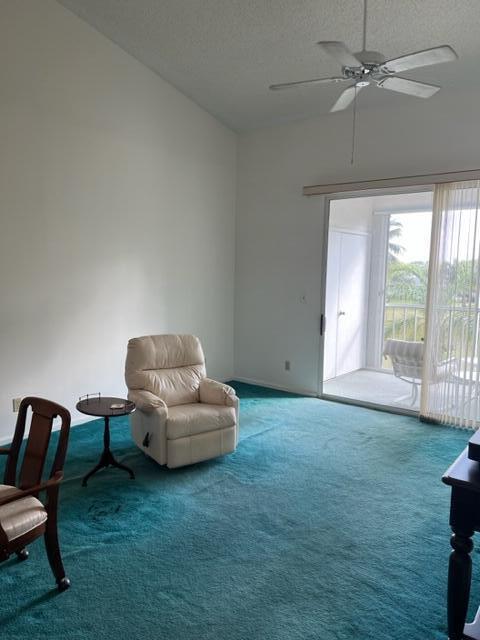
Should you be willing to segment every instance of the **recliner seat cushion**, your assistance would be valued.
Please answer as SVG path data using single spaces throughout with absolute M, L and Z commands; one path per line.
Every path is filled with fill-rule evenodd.
M 14 501 L 0 507 L 0 523 L 7 536 L 8 540 L 11 541 L 30 531 L 47 520 L 47 513 L 45 508 L 39 500 L 32 496 L 28 496 L 19 500 Z M 0 485 L 0 498 L 11 492 L 15 487 L 7 485 Z
M 234 426 L 236 421 L 236 415 L 234 407 L 197 403 L 193 403 L 170 407 L 169 409 L 167 421 L 166 425 L 167 439 L 172 440 L 218 430 Z

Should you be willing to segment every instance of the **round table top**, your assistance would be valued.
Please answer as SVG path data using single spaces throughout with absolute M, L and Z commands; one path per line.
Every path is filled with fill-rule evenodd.
M 135 409 L 135 405 L 133 402 L 123 398 L 100 396 L 101 397 L 95 396 L 79 401 L 76 406 L 76 409 L 82 413 L 98 417 L 102 417 L 121 416 L 131 414 Z M 111 408 L 115 404 L 122 405 L 122 408 Z

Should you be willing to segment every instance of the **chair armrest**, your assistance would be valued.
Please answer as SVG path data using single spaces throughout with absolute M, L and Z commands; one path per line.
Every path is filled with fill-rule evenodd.
M 8 448 L 0 448 L 0 455 L 8 455 L 10 453 L 10 449 Z
M 40 491 L 47 490 L 47 491 L 61 482 L 63 478 L 63 472 L 59 471 L 54 474 L 54 476 L 47 481 L 34 486 L 28 489 L 24 490 L 13 488 L 10 494 L 0 499 L 0 506 L 4 505 L 29 496 L 38 494 Z
M 168 411 L 166 403 L 160 398 L 151 392 L 144 390 L 129 390 L 128 395 L 128 399 L 134 402 L 138 409 L 147 413 L 150 413 L 156 410 L 161 409 Z
M 231 406 L 236 407 L 238 403 L 238 399 L 233 388 L 228 385 L 224 384 L 208 378 L 203 378 L 200 383 L 199 389 L 200 401 L 201 403 Z

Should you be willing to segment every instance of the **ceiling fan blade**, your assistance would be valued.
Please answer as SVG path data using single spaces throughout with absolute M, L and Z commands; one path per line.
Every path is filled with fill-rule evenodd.
M 459 57 L 451 46 L 447 45 L 436 47 L 405 55 L 385 62 L 381 65 L 392 72 L 401 72 L 415 68 L 425 66 L 438 64 L 448 62 L 456 59 Z
M 327 83 L 333 82 L 334 83 L 347 81 L 347 78 L 339 77 L 328 77 L 326 78 L 321 78 L 278 84 L 270 85 L 269 89 L 274 91 L 292 88 L 300 86 L 309 86 Z
M 394 77 L 388 77 L 378 83 L 378 86 L 389 90 L 423 98 L 429 98 L 439 91 L 441 87 L 434 85 L 414 81 L 401 77 L 396 76 Z
M 354 85 L 349 87 L 342 92 L 337 100 L 330 110 L 330 113 L 340 111 L 345 109 L 354 101 L 356 93 L 357 93 L 364 87 Z
M 331 56 L 344 67 L 361 67 L 362 65 L 361 61 L 356 58 L 346 46 L 343 42 L 335 41 L 321 41 L 317 43 L 321 48 L 325 52 Z

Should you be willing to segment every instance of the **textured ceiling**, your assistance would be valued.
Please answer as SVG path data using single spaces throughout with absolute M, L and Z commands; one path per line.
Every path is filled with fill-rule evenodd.
M 242 131 L 328 112 L 340 90 L 338 85 L 306 88 L 276 93 L 268 91 L 269 84 L 337 74 L 339 69 L 335 62 L 324 56 L 314 44 L 319 40 L 343 40 L 353 52 L 361 49 L 363 0 L 57 0 L 60 4 L 72 11 L 233 129 Z M 480 0 L 368 0 L 367 48 L 380 51 L 388 58 L 441 44 L 450 44 L 458 51 L 460 61 L 414 71 L 404 75 L 418 80 L 442 84 L 444 93 L 480 88 L 480 39 L 477 34 L 480 21 Z M 406 103 L 420 99 L 371 88 L 359 95 L 359 109 Z

